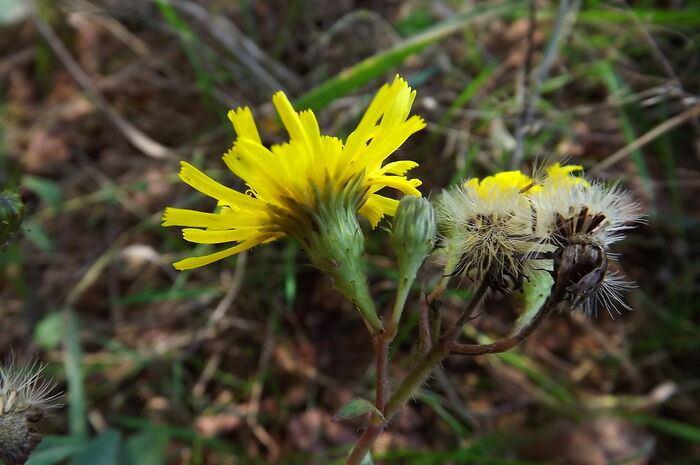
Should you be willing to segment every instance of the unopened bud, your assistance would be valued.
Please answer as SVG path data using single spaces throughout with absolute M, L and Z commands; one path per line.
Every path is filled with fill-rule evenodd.
M 391 231 L 391 241 L 392 247 L 397 257 L 401 279 L 408 279 L 413 280 L 422 263 L 434 247 L 436 236 L 436 225 L 434 209 L 426 198 L 412 196 L 404 196 L 399 203 L 394 219 Z

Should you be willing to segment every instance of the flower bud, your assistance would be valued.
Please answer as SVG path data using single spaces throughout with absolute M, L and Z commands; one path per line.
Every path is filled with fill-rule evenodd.
M 428 200 L 422 197 L 404 196 L 399 203 L 390 234 L 392 247 L 397 257 L 401 280 L 408 279 L 412 281 L 421 265 L 429 253 L 433 250 L 436 238 L 436 225 L 434 209 Z
M 18 194 L 10 191 L 4 191 L 0 193 L 0 252 L 18 231 L 22 222 L 24 215 L 24 206 Z

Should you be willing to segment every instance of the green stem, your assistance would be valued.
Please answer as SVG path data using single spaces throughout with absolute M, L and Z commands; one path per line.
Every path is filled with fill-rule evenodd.
M 447 331 L 445 335 L 419 362 L 407 375 L 388 400 L 383 412 L 387 423 L 415 393 L 430 375 L 434 368 L 439 364 L 449 355 L 451 346 L 458 335 L 463 325 L 484 296 L 488 288 L 485 283 L 481 283 L 471 300 L 458 319 L 454 326 Z M 375 441 L 386 425 L 378 425 L 373 420 L 363 433 L 345 464 L 346 465 L 358 465 L 370 450 Z
M 425 381 L 433 370 L 442 360 L 448 356 L 452 345 L 461 332 L 462 328 L 474 310 L 482 300 L 486 293 L 489 286 L 483 281 L 478 287 L 468 305 L 462 312 L 455 324 L 446 332 L 444 336 L 426 355 L 414 368 L 397 388 L 396 390 L 387 402 L 384 414 L 387 422 L 391 417 L 415 392 Z
M 387 341 L 390 342 L 396 337 L 400 320 L 409 294 L 415 278 L 401 277 L 397 291 L 393 309 L 387 329 Z
M 359 275 L 361 279 L 353 283 L 354 293 L 346 296 L 355 303 L 363 319 L 373 334 L 383 331 L 383 326 L 379 318 L 375 309 L 374 302 L 370 296 L 368 286 L 364 275 Z
M 393 417 L 409 398 L 411 398 L 429 376 L 433 370 L 443 359 L 449 355 L 449 345 L 442 341 L 433 347 L 426 355 L 411 371 L 396 389 L 387 402 L 384 413 L 387 422 Z

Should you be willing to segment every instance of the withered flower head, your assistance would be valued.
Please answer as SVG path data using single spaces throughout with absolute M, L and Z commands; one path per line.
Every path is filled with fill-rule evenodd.
M 19 366 L 13 358 L 3 366 L 0 366 L 0 459 L 7 465 L 16 465 L 24 464 L 29 458 L 30 453 L 42 439 L 38 431 L 38 425 L 44 416 L 46 410 L 57 407 L 61 404 L 58 400 L 61 394 L 52 394 L 56 386 L 55 382 L 41 379 L 40 375 L 44 367 L 35 361 L 25 366 Z

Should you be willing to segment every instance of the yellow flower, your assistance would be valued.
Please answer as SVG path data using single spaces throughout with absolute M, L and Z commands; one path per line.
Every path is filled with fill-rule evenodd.
M 588 182 L 571 174 L 583 169 L 579 166 L 554 163 L 546 168 L 546 175 L 540 182 L 517 170 L 501 172 L 482 178 L 470 178 L 459 188 L 443 192 L 436 208 L 438 223 L 443 234 L 442 243 L 445 254 L 445 275 L 461 274 L 476 280 L 485 280 L 495 289 L 502 291 L 519 286 L 534 264 L 528 257 L 542 251 L 542 240 L 537 229 L 543 227 L 541 221 L 533 221 L 533 215 L 539 215 L 539 207 L 532 199 L 547 197 L 556 198 L 575 188 L 587 188 Z
M 247 107 L 230 111 L 228 115 L 238 136 L 233 146 L 223 157 L 226 166 L 247 184 L 248 192 L 242 193 L 218 183 L 190 164 L 183 162 L 180 177 L 184 182 L 203 193 L 216 199 L 220 208 L 215 214 L 176 208 L 166 208 L 163 226 L 184 226 L 183 235 L 187 241 L 207 244 L 237 242 L 234 246 L 205 256 L 188 258 L 175 263 L 175 268 L 182 270 L 203 266 L 263 243 L 270 242 L 288 235 L 304 241 L 305 232 L 314 224 L 309 212 L 316 212 L 325 198 L 336 198 L 342 194 L 358 199 L 357 212 L 368 219 L 374 228 L 384 215 L 393 215 L 399 202 L 378 193 L 383 187 L 390 187 L 409 195 L 421 196 L 417 188 L 422 181 L 405 177 L 405 173 L 418 165 L 412 161 L 397 161 L 383 165 L 384 161 L 405 142 L 408 137 L 426 126 L 419 116 L 408 116 L 416 94 L 398 74 L 392 84 L 386 84 L 379 90 L 356 128 L 343 143 L 339 138 L 322 135 L 313 112 L 309 110 L 296 112 L 284 93 L 280 91 L 273 96 L 273 103 L 290 137 L 289 142 L 267 148 L 262 143 L 251 112 Z
M 587 188 L 590 184 L 582 177 L 573 175 L 573 173 L 582 172 L 584 167 L 580 165 L 561 165 L 557 162 L 547 167 L 546 172 L 546 177 L 542 183 L 550 189 L 555 189 L 565 187 L 570 187 L 579 185 Z M 538 192 L 542 186 L 536 186 L 536 189 L 532 192 Z
M 480 180 L 477 178 L 471 178 L 464 183 L 464 187 L 474 189 L 475 192 L 483 198 L 487 198 L 495 194 L 506 195 L 512 195 L 517 194 L 521 191 L 533 185 L 533 179 L 517 170 L 511 171 L 500 172 L 492 176 L 488 176 Z

